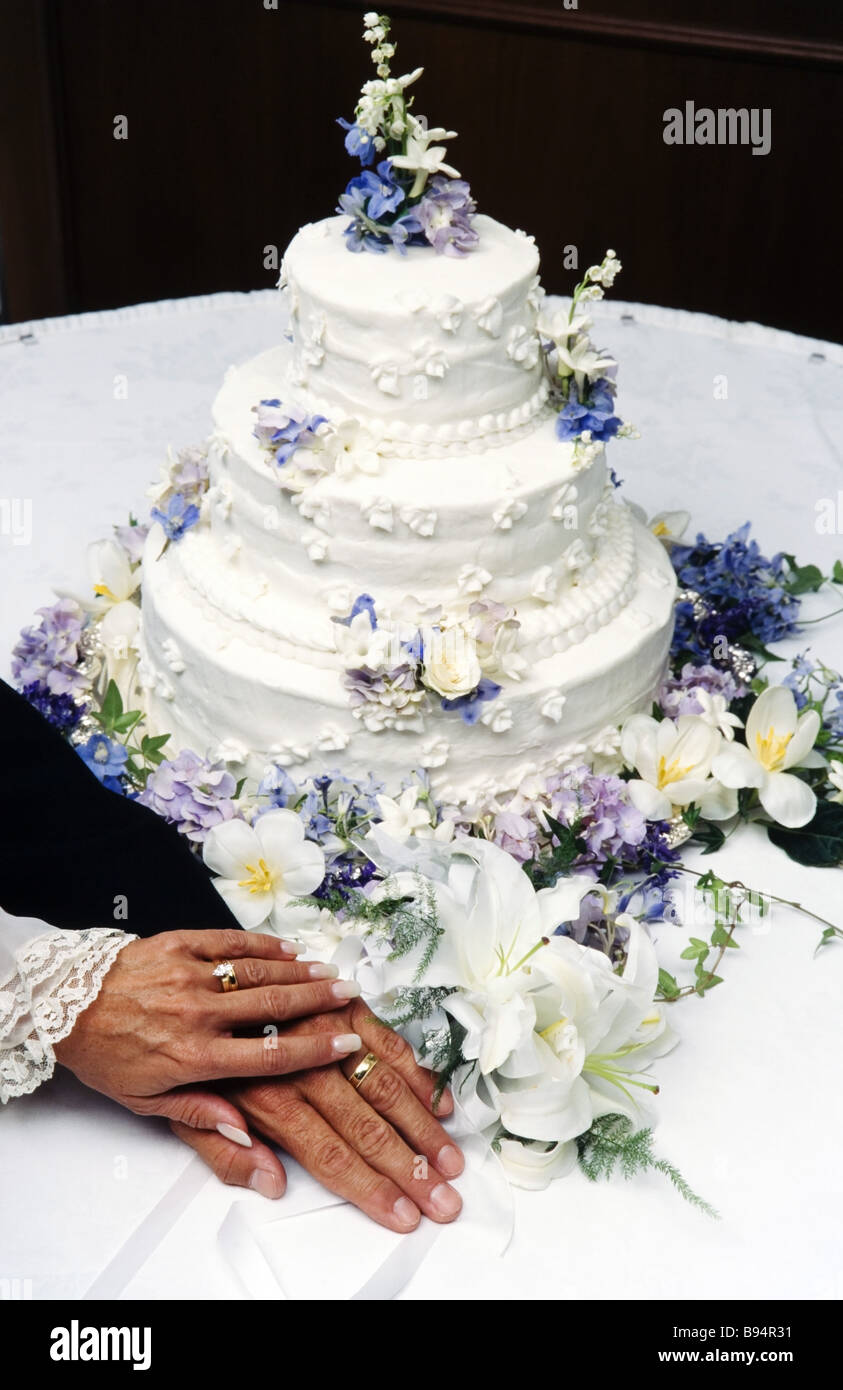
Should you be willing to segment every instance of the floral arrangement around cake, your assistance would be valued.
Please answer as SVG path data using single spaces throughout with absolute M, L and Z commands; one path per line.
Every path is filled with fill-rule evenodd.
M 672 1022 L 678 1001 L 710 992 L 743 927 L 781 898 L 682 865 L 682 845 L 715 852 L 744 821 L 762 824 L 772 842 L 803 865 L 843 863 L 843 678 L 806 652 L 774 683 L 775 643 L 802 634 L 802 597 L 843 586 L 843 564 L 828 575 L 783 553 L 766 558 L 746 525 L 720 542 L 683 539 L 687 515 L 663 514 L 647 523 L 668 554 L 679 585 L 670 661 L 651 711 L 635 713 L 568 764 L 550 767 L 473 805 L 442 802 L 424 769 L 410 770 L 399 787 L 345 775 L 341 766 L 299 780 L 278 760 L 253 781 L 149 728 L 137 679 L 142 563 L 202 524 L 209 505 L 207 446 L 171 453 L 151 496 L 151 512 L 89 547 L 90 593 L 42 608 L 13 649 L 13 676 L 24 697 L 71 742 L 94 776 L 113 792 L 138 799 L 188 839 L 242 927 L 291 935 L 355 975 L 375 1013 L 410 1039 L 419 1058 L 450 1085 L 468 1120 L 494 1144 L 513 1182 L 539 1188 L 578 1162 L 589 1177 L 655 1167 L 702 1207 L 679 1173 L 651 1149 L 657 1059 L 678 1041 Z M 380 621 L 377 596 L 362 592 L 334 624 L 350 707 L 368 730 L 410 727 L 424 709 L 472 725 L 492 708 L 505 684 L 521 679 L 517 612 L 464 584 L 462 605 L 432 617 L 427 629 Z M 447 255 L 465 255 L 476 244 L 470 193 L 435 142 L 454 137 L 414 116 L 406 93 L 421 71 L 392 79 L 388 19 L 372 13 L 364 21 L 378 76 L 364 88 L 345 142 L 364 167 L 341 198 L 350 250 L 376 252 L 425 245 Z M 616 362 L 594 346 L 585 307 L 611 287 L 621 266 L 613 250 L 587 271 L 567 306 L 542 311 L 537 324 L 557 435 L 586 469 L 611 438 L 636 434 L 615 414 Z M 255 435 L 278 473 L 281 491 L 299 498 L 324 473 L 377 472 L 378 444 L 357 421 L 338 422 L 268 398 L 256 408 Z M 706 928 L 683 949 L 684 976 L 661 965 L 649 931 L 655 923 L 684 923 L 689 900 Z M 843 932 L 819 917 L 824 945 Z

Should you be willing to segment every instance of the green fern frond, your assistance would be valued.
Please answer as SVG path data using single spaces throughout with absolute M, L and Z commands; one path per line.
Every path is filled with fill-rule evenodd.
M 626 1115 L 610 1114 L 596 1119 L 590 1130 L 576 1139 L 580 1169 L 590 1181 L 611 1178 L 617 1164 L 623 1177 L 628 1180 L 639 1172 L 656 1171 L 667 1177 L 675 1188 L 684 1199 L 714 1219 L 720 1219 L 716 1210 L 693 1190 L 676 1167 L 653 1153 L 651 1129 L 645 1129 L 633 1132 L 632 1122 Z

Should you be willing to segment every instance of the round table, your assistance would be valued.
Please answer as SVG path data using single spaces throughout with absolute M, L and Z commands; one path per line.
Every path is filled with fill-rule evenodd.
M 396 1238 L 324 1193 L 291 1162 L 288 1195 L 277 1205 L 218 1183 L 160 1122 L 133 1117 L 64 1074 L 5 1109 L 0 1130 L 4 1180 L 0 1188 L 1 1278 L 21 1279 L 33 1297 L 244 1298 L 324 1297 L 483 1298 L 839 1298 L 843 1293 L 838 1254 L 843 1238 L 839 1169 L 843 1116 L 838 1065 L 843 948 L 835 943 L 814 957 L 820 927 L 788 909 L 776 908 L 769 920 L 743 931 L 721 987 L 674 1010 L 682 1044 L 658 1064 L 661 1115 L 655 1145 L 722 1214 L 716 1223 L 683 1203 L 660 1176 L 592 1185 L 578 1172 L 539 1193 L 508 1190 L 478 1149 L 462 1185 L 465 1213 L 455 1225 Z M 6 654 L 37 606 L 51 602 L 53 586 L 72 591 L 83 585 L 85 544 L 145 505 L 143 495 L 171 445 L 201 441 L 209 430 L 209 405 L 226 367 L 277 343 L 284 324 L 274 291 L 166 302 L 0 329 L 2 648 Z M 612 462 L 633 498 L 650 511 L 688 508 L 693 526 L 717 540 L 749 518 L 764 551 L 785 550 L 828 569 L 843 553 L 843 538 L 828 531 L 842 529 L 843 349 L 780 332 L 676 311 L 609 301 L 597 307 L 598 339 L 620 359 L 620 412 L 642 432 L 640 442 L 613 444 Z M 754 829 L 742 829 L 706 867 L 808 906 L 825 917 L 840 917 L 839 871 L 799 869 Z M 835 618 L 789 648 L 813 646 L 829 665 L 843 666 L 843 622 Z M 683 947 L 683 930 L 654 929 L 668 965 Z M 812 618 L 836 606 L 829 594 L 807 598 L 803 616 Z

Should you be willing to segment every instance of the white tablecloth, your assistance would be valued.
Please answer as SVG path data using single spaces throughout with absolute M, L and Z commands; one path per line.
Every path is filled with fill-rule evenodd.
M 839 1071 L 843 947 L 834 945 L 813 958 L 820 927 L 779 908 L 763 932 L 746 929 L 718 990 L 678 1006 L 673 1017 L 684 1041 L 658 1068 L 661 1091 L 657 1145 L 722 1214 L 715 1223 L 683 1204 L 660 1177 L 592 1186 L 578 1172 L 542 1193 L 504 1193 L 494 1164 L 476 1165 L 463 1183 L 465 1214 L 452 1228 L 425 1228 L 403 1241 L 380 1231 L 349 1207 L 329 1204 L 292 1163 L 288 1196 L 278 1205 L 222 1186 L 156 1121 L 139 1120 L 63 1076 L 6 1108 L 0 1121 L 0 1278 L 31 1280 L 34 1297 L 76 1297 L 88 1291 L 139 1297 L 349 1297 L 385 1263 L 363 1295 L 428 1299 L 488 1298 L 840 1297 L 843 1232 L 840 1156 L 843 1125 Z M 32 501 L 31 543 L 17 543 L 4 519 L 26 513 L 3 510 L 1 669 L 17 631 L 52 592 L 82 579 L 84 544 L 138 508 L 168 444 L 198 442 L 209 429 L 209 403 L 226 367 L 277 342 L 282 320 L 274 292 L 222 295 L 0 329 L 0 498 Z M 621 414 L 641 428 L 641 442 L 613 445 L 613 462 L 632 496 L 650 511 L 688 507 L 696 526 L 716 539 L 749 518 L 767 552 L 782 548 L 828 568 L 843 552 L 843 538 L 816 532 L 819 502 L 843 500 L 839 441 L 843 438 L 843 350 L 769 330 L 644 306 L 602 304 L 600 339 L 620 357 Z M 824 916 L 841 918 L 839 871 L 801 870 L 771 848 L 760 831 L 745 830 L 712 862 L 718 872 L 801 901 Z M 807 632 L 826 662 L 843 666 L 843 625 L 839 619 Z M 678 956 L 682 933 L 666 926 L 657 930 L 666 959 Z M 830 595 L 805 602 L 810 617 L 834 607 Z

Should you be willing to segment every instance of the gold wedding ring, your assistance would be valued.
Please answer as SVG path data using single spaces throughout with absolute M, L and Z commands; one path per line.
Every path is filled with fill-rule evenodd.
M 237 990 L 239 986 L 233 964 L 229 961 L 220 961 L 213 970 L 213 975 L 220 979 L 223 992 L 228 992 Z
M 358 1090 L 374 1068 L 378 1063 L 379 1059 L 374 1053 L 369 1052 L 357 1065 L 348 1078 L 353 1087 Z

